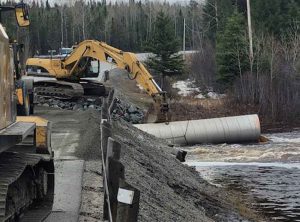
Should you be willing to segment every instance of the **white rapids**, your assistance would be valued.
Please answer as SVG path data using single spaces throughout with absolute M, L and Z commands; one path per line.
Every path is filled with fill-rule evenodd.
M 198 145 L 191 147 L 186 147 L 185 150 L 188 151 L 187 165 L 194 166 L 201 176 L 211 184 L 240 192 L 242 196 L 251 198 L 255 202 L 251 204 L 257 211 L 263 214 L 272 221 L 300 221 L 300 131 L 293 131 L 295 132 L 270 134 L 266 135 L 271 141 L 261 144 L 232 144 L 210 145 Z

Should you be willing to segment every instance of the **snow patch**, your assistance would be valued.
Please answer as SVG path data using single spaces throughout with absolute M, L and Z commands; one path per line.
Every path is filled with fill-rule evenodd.
M 220 99 L 225 97 L 225 94 L 219 94 L 215 92 L 208 92 L 207 96 L 212 99 Z
M 205 99 L 206 97 L 202 94 L 201 93 L 195 96 L 194 97 L 194 98 L 199 99 Z
M 135 54 L 138 60 L 142 62 L 148 61 L 147 60 L 148 58 L 154 55 L 153 53 L 137 53 Z
M 186 80 L 181 80 L 176 82 L 171 86 L 174 88 L 179 89 L 178 94 L 182 96 L 188 96 L 195 93 L 199 93 L 200 91 L 199 87 L 196 87 L 195 85 L 195 81 L 188 79 Z
M 188 96 L 192 96 L 197 99 L 203 99 L 207 98 L 216 99 L 224 98 L 225 96 L 225 94 L 219 94 L 215 92 L 211 91 L 207 93 L 203 93 L 200 88 L 196 86 L 195 80 L 188 79 L 186 80 L 181 80 L 174 83 L 173 82 L 172 88 L 177 89 L 178 91 L 178 95 L 185 97 Z
M 154 56 L 154 54 L 152 53 L 135 53 L 136 56 L 139 61 L 143 62 L 147 61 L 148 58 Z M 178 54 L 181 55 L 188 55 L 193 54 L 199 52 L 194 50 L 189 50 L 187 51 L 179 51 Z

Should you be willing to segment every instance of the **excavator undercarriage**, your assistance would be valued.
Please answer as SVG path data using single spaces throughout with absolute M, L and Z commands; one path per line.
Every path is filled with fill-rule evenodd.
M 34 83 L 34 93 L 39 96 L 56 98 L 62 100 L 70 100 L 75 99 L 81 97 L 85 95 L 98 96 L 104 96 L 106 95 L 106 91 L 104 85 L 100 83 L 95 82 L 86 80 L 87 81 L 82 81 L 79 83 L 70 82 L 66 81 L 46 80 L 42 80 L 44 81 L 38 81 Z

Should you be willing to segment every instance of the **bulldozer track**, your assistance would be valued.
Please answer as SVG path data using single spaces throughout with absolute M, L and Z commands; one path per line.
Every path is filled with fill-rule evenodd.
M 47 183 L 48 187 L 48 180 L 41 182 L 41 178 L 39 178 L 39 172 L 41 172 L 41 169 L 46 170 L 44 167 L 51 161 L 45 159 L 40 155 L 32 154 L 9 152 L 4 152 L 0 154 L 0 221 L 18 221 L 31 204 L 32 205 L 36 200 L 43 198 L 40 194 L 41 190 L 44 186 L 43 182 Z

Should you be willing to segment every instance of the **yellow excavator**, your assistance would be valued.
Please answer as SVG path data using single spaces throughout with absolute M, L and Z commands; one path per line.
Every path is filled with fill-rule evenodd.
M 22 218 L 30 217 L 30 213 L 29 207 L 38 201 L 53 199 L 54 175 L 53 153 L 51 149 L 50 138 L 51 140 L 50 123 L 46 120 L 39 117 L 27 116 L 30 112 L 30 108 L 32 88 L 30 82 L 23 80 L 21 75 L 16 68 L 18 65 L 18 44 L 10 41 L 1 20 L 1 15 L 10 11 L 14 11 L 18 25 L 21 27 L 25 27 L 29 25 L 28 9 L 26 4 L 22 2 L 13 6 L 0 6 L 0 111 L 0 190 L 0 221 L 18 221 Z M 47 214 L 47 209 L 44 213 Z
M 127 70 L 129 78 L 136 81 L 154 100 L 154 112 L 157 117 L 157 121 L 168 121 L 169 104 L 167 102 L 166 92 L 162 90 L 142 63 L 137 58 L 135 54 L 130 52 L 124 52 L 107 44 L 106 43 L 94 40 L 86 40 L 73 47 L 72 53 L 62 58 L 53 57 L 41 58 L 29 58 L 26 63 L 26 67 L 27 75 L 34 76 L 53 77 L 60 81 L 42 81 L 36 86 L 37 94 L 48 95 L 56 97 L 70 98 L 75 96 L 92 93 L 98 93 L 103 95 L 103 85 L 94 82 L 86 81 L 82 81 L 82 78 L 92 77 L 89 71 L 92 63 L 98 61 L 106 62 L 116 65 L 118 68 Z

